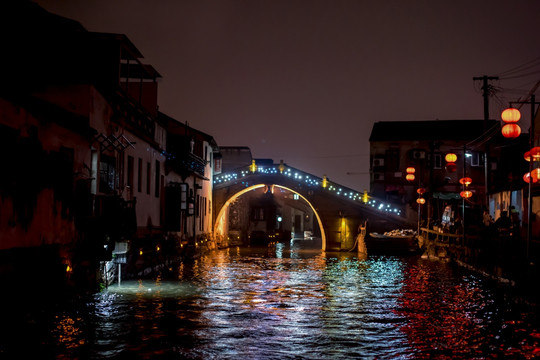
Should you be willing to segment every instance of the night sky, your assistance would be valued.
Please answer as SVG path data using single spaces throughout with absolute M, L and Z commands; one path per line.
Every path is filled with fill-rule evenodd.
M 455 0 L 451 1 L 389 0 L 384 1 L 342 0 L 189 0 L 68 0 L 39 0 L 39 4 L 49 11 L 78 21 L 90 31 L 126 34 L 144 56 L 143 62 L 153 65 L 161 74 L 158 103 L 162 112 L 213 136 L 219 146 L 249 146 L 255 158 L 270 158 L 319 176 L 326 174 L 331 180 L 360 191 L 369 188 L 369 137 L 374 121 L 483 119 L 483 100 L 479 81 L 472 81 L 475 76 L 500 76 L 500 80 L 490 82 L 498 90 L 491 101 L 490 118 L 500 119 L 500 111 L 511 101 L 527 93 L 540 79 L 540 0 Z

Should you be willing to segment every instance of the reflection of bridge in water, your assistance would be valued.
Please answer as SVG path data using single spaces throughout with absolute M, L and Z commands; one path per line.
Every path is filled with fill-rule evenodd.
M 254 165 L 242 167 L 232 171 L 215 176 L 214 181 L 213 204 L 214 220 L 214 234 L 218 237 L 226 238 L 228 230 L 228 211 L 231 204 L 242 195 L 255 189 L 275 187 L 286 189 L 296 194 L 308 204 L 312 209 L 321 233 L 323 250 L 338 250 L 351 249 L 355 242 L 359 227 L 367 220 L 369 230 L 381 232 L 404 227 L 412 228 L 417 226 L 407 221 L 405 217 L 405 210 L 401 207 L 384 202 L 327 180 L 288 166 L 282 163 L 269 166 L 258 166 Z

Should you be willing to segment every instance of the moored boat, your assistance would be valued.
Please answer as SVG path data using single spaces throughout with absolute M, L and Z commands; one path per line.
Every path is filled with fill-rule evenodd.
M 419 250 L 416 232 L 412 230 L 394 230 L 383 233 L 371 232 L 365 240 L 368 252 L 386 253 L 407 252 L 415 252 Z

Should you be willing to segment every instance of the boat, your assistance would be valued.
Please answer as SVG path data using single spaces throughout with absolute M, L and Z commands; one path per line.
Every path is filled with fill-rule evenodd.
M 394 230 L 384 233 L 370 232 L 368 237 L 365 240 L 368 252 L 385 253 L 410 253 L 419 251 L 419 248 L 416 233 L 415 231 L 406 229 L 408 230 Z

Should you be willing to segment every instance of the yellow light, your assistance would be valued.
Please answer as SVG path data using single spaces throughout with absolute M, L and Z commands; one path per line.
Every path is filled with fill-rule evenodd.
M 449 163 L 455 163 L 457 159 L 457 155 L 453 153 L 447 153 L 445 157 L 445 161 Z
M 158 245 L 156 248 L 157 251 L 160 251 L 160 247 Z
M 70 273 L 71 271 L 72 273 L 72 269 L 70 265 L 67 265 L 66 270 L 66 272 Z
M 520 111 L 518 109 L 512 108 L 511 107 L 504 110 L 501 115 L 502 120 L 506 123 L 514 123 L 519 121 L 521 117 Z
M 285 169 L 285 166 L 283 160 L 280 160 L 280 164 L 278 168 L 281 174 L 282 173 L 283 173 Z
M 253 173 L 255 173 L 257 170 L 257 166 L 255 160 L 252 160 L 252 164 L 249 166 L 249 170 Z
M 369 201 L 368 193 L 367 190 L 364 190 L 363 196 L 362 199 L 363 202 L 366 203 Z
M 142 248 L 139 252 L 139 255 L 142 256 L 143 254 Z
M 325 188 L 328 186 L 328 182 L 327 177 L 325 174 L 323 177 L 322 183 L 322 187 Z
M 415 175 L 411 174 L 407 174 L 406 176 L 406 180 L 409 181 L 414 181 L 415 177 Z

